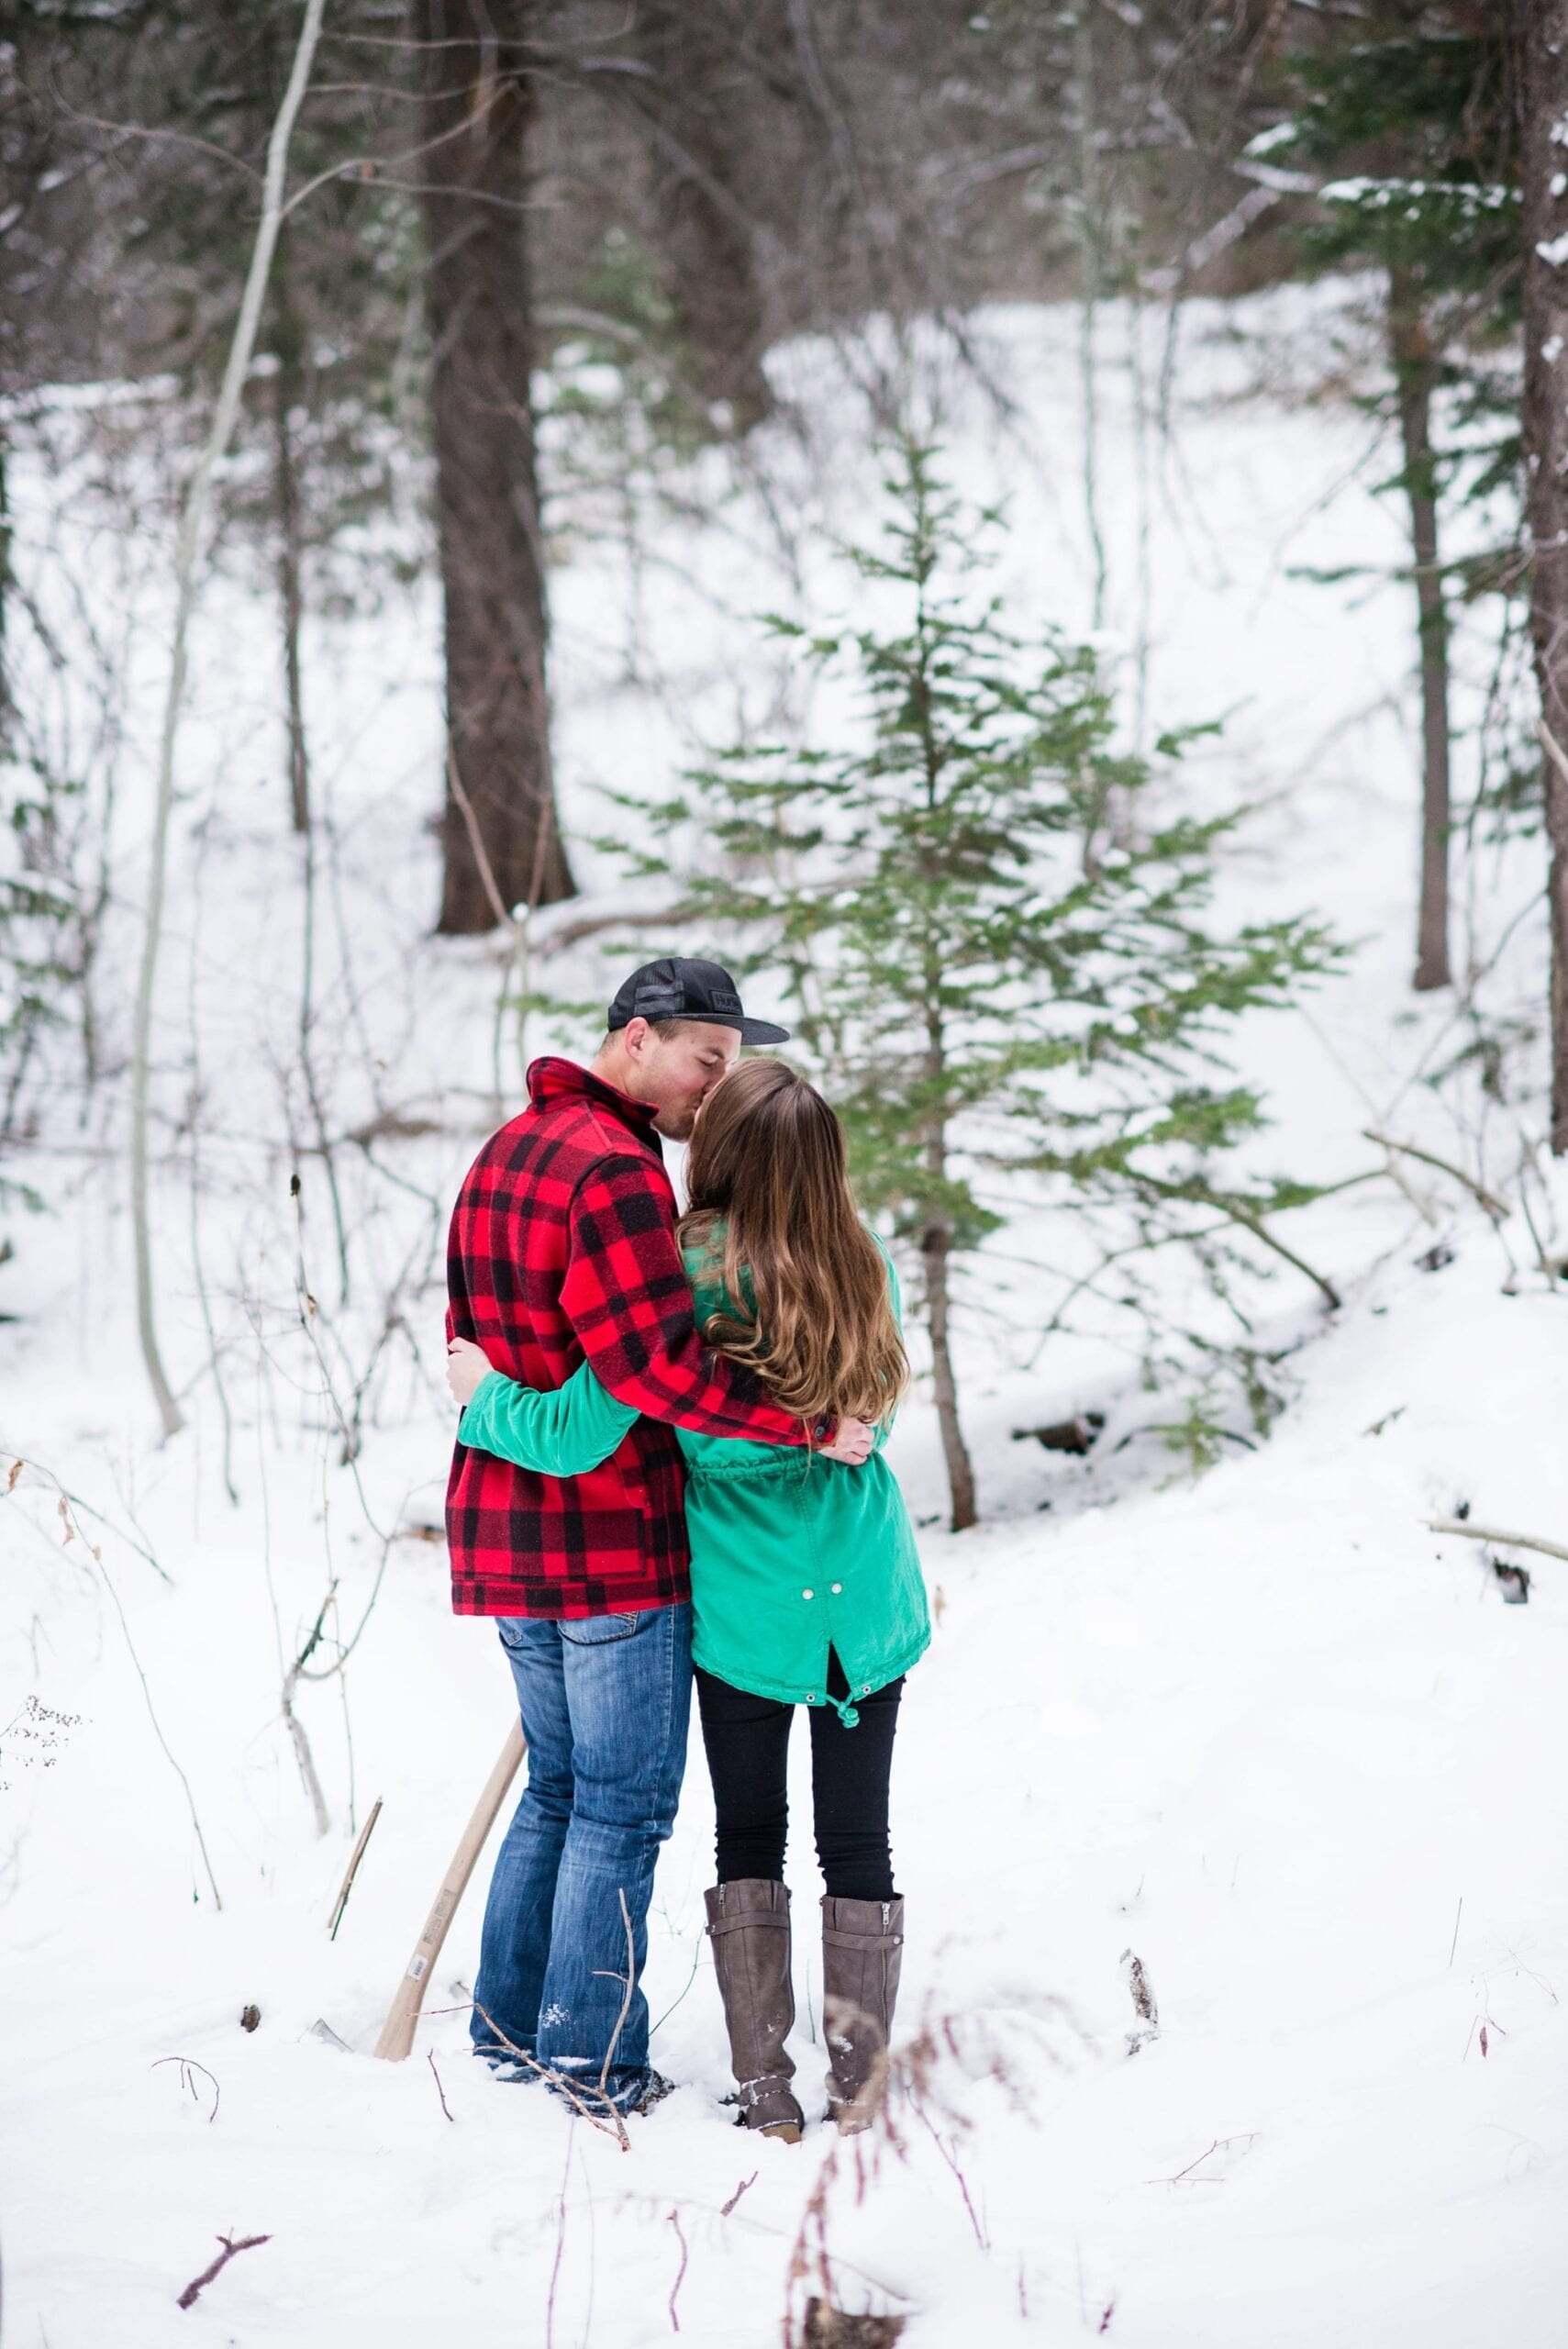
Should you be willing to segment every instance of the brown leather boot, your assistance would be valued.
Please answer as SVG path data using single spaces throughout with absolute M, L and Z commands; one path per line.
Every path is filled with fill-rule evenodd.
M 791 1970 L 790 1894 L 782 1882 L 740 1878 L 705 1892 L 709 1933 L 728 2033 L 743 2126 L 790 2143 L 799 2142 L 804 2122 L 802 2109 L 788 2087 L 795 2070 L 784 2044 L 795 2018 Z
M 824 2032 L 832 2068 L 828 2078 L 828 2110 L 842 2134 L 857 2133 L 871 2125 L 885 2093 L 888 2043 L 900 1981 L 905 1904 L 901 1896 L 886 1901 L 823 1898 Z

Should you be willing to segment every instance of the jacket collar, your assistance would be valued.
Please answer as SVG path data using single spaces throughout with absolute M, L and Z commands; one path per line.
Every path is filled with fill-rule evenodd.
M 655 1105 L 637 1102 L 583 1066 L 558 1056 L 547 1056 L 531 1063 L 527 1074 L 529 1100 L 534 1109 L 542 1109 L 573 1100 L 585 1101 L 606 1110 L 657 1152 L 661 1147 L 654 1122 L 657 1113 Z

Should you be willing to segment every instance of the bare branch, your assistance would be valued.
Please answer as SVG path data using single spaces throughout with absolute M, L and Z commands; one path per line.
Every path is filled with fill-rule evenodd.
M 1398 1141 L 1377 1131 L 1364 1129 L 1363 1137 L 1383 1148 L 1415 1159 L 1448 1174 L 1462 1185 L 1475 1199 L 1495 1224 L 1507 1219 L 1513 1210 L 1477 1181 L 1451 1162 L 1421 1147 Z
M 1426 1521 L 1429 1530 L 1436 1533 L 1493 1542 L 1508 1547 L 1521 1547 L 1568 1561 L 1568 1545 L 1558 1544 L 1541 1537 L 1485 1526 L 1456 1519 L 1441 1518 Z
M 212 2282 L 234 2256 L 240 2253 L 271 2242 L 271 2235 L 262 2234 L 237 2239 L 220 2235 L 217 2239 L 222 2247 L 219 2255 L 178 2295 L 177 2305 L 183 2310 L 189 2310 L 195 2303 L 204 2288 Z

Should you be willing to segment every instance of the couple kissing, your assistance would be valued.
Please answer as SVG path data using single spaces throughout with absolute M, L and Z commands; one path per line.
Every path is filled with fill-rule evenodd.
M 647 2111 L 671 2087 L 649 2064 L 649 2010 L 640 1988 L 655 1861 L 677 1810 L 694 1682 L 717 1809 L 717 1881 L 704 1898 L 743 2127 L 794 2143 L 806 2124 L 785 2043 L 795 2019 L 785 1856 L 787 1746 L 795 1707 L 808 1710 L 821 1907 L 828 2111 L 845 2132 L 867 2126 L 881 2096 L 901 1965 L 905 1902 L 895 1893 L 887 1828 L 890 1771 L 904 1676 L 929 1644 L 929 1621 L 912 1528 L 883 1448 L 907 1377 L 894 1265 L 854 1207 L 840 1121 L 820 1094 L 782 1060 L 740 1052 L 787 1041 L 787 1030 L 746 1016 L 730 974 L 714 963 L 671 957 L 641 967 L 618 990 L 591 1067 L 550 1056 L 529 1067 L 528 1108 L 485 1143 L 460 1190 L 449 1242 L 449 1380 L 462 1410 L 446 1514 L 456 1611 L 494 1618 L 510 1667 L 528 1751 L 528 1783 L 499 1851 L 488 1896 L 472 2029 L 475 2052 L 505 2076 L 554 2076 L 627 2111 Z M 690 1142 L 687 1211 L 679 1217 L 660 1138 Z

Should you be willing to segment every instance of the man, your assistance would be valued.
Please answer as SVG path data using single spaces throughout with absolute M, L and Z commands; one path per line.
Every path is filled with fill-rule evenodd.
M 497 1857 L 485 1914 L 472 2034 L 476 2051 L 503 2068 L 512 2049 L 630 2110 L 645 2110 L 667 2087 L 648 2065 L 649 2013 L 639 1985 L 657 1847 L 671 1831 L 684 1765 L 689 1711 L 691 1622 L 683 1468 L 672 1425 L 787 1445 L 815 1441 L 834 1458 L 863 1459 L 871 1435 L 857 1420 L 810 1431 L 778 1408 L 746 1372 L 701 1348 L 674 1233 L 674 1200 L 658 1138 L 686 1139 L 704 1099 L 748 1045 L 785 1041 L 787 1030 L 746 1017 L 730 975 L 712 962 L 671 958 L 642 966 L 617 992 L 605 1040 L 590 1069 L 550 1057 L 528 1069 L 529 1107 L 486 1142 L 463 1184 L 450 1230 L 448 1334 L 479 1342 L 495 1367 L 533 1386 L 558 1387 L 585 1356 L 606 1389 L 646 1414 L 602 1466 L 570 1481 L 541 1475 L 457 1443 L 446 1510 L 455 1610 L 495 1617 L 513 1675 L 528 1752 L 528 1785 Z

